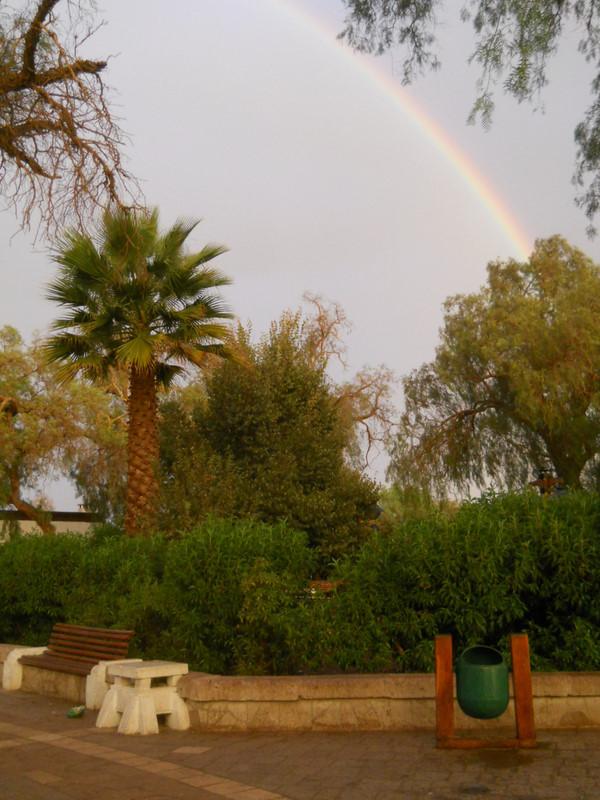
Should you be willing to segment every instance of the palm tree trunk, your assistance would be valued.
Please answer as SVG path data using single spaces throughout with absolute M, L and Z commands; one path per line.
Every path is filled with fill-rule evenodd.
M 131 367 L 128 406 L 128 461 L 125 530 L 128 536 L 147 535 L 152 533 L 155 526 L 158 490 L 158 457 L 157 396 L 155 375 L 153 370 L 141 370 Z

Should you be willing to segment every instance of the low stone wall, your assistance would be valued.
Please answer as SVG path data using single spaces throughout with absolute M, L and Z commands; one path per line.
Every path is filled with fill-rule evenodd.
M 434 676 L 429 674 L 246 677 L 217 676 L 191 672 L 180 681 L 179 691 L 188 705 L 193 726 L 205 730 L 233 731 L 306 730 L 432 730 L 435 726 L 435 699 Z M 533 677 L 534 709 L 537 728 L 541 729 L 564 728 L 600 727 L 600 673 L 535 673 Z M 512 699 L 506 713 L 494 721 L 480 721 L 467 717 L 456 707 L 456 730 L 466 730 L 514 727 L 514 713 Z
M 413 674 L 244 677 L 190 673 L 179 681 L 178 690 L 188 706 L 193 727 L 204 730 L 227 731 L 284 731 L 433 730 L 435 723 L 434 675 L 430 674 Z M 533 686 L 535 721 L 538 729 L 558 729 L 600 727 L 600 673 L 533 673 Z M 86 680 L 82 677 L 24 666 L 22 690 L 59 697 L 75 703 L 84 703 Z M 512 699 L 507 712 L 497 720 L 479 721 L 464 716 L 456 706 L 456 730 L 515 728 Z M 15 645 L 0 644 L 0 681 L 5 657 Z

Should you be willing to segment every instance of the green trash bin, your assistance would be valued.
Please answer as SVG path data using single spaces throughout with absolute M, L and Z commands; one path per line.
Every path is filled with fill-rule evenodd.
M 485 646 L 474 646 L 468 648 L 461 654 L 456 663 L 457 699 L 460 707 L 466 715 L 479 719 L 491 719 L 499 716 L 506 710 L 509 700 L 508 668 L 501 654 L 495 649 Z

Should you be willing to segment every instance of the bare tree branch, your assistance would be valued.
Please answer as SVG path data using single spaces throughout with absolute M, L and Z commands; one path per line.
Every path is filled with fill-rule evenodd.
M 8 207 L 13 207 L 23 226 L 50 235 L 68 223 L 83 227 L 94 211 L 112 205 L 134 205 L 138 191 L 137 184 L 124 166 L 121 153 L 126 138 L 111 114 L 102 75 L 107 65 L 107 60 L 95 60 L 79 57 L 79 48 L 94 32 L 85 18 L 86 1 L 63 0 L 70 13 L 63 26 L 54 10 L 62 0 L 38 0 L 30 14 L 0 12 L 0 192 Z

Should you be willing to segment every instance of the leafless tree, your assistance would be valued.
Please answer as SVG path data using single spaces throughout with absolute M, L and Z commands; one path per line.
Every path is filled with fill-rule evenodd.
M 351 381 L 335 384 L 333 389 L 335 400 L 341 415 L 355 432 L 348 454 L 351 461 L 358 469 L 365 470 L 371 465 L 372 457 L 382 450 L 391 441 L 396 425 L 397 412 L 393 403 L 393 394 L 397 382 L 393 371 L 383 365 L 361 369 Z M 304 331 L 309 351 L 313 356 L 314 363 L 325 367 L 333 360 L 337 360 L 343 368 L 347 369 L 345 336 L 349 334 L 352 326 L 340 304 L 326 302 L 322 297 L 306 293 L 303 300 L 311 307 L 311 313 L 304 323 Z
M 102 77 L 108 61 L 83 58 L 80 54 L 83 46 L 99 27 L 94 18 L 93 0 L 64 0 L 59 15 L 55 10 L 61 0 L 39 0 L 21 9 L 10 9 L 0 0 L 0 193 L 7 207 L 13 207 L 23 227 L 33 227 L 39 232 L 50 234 L 66 224 L 83 225 L 96 208 L 132 201 L 137 191 L 135 182 L 123 165 L 121 152 L 126 138 L 111 114 L 107 99 L 107 89 Z

